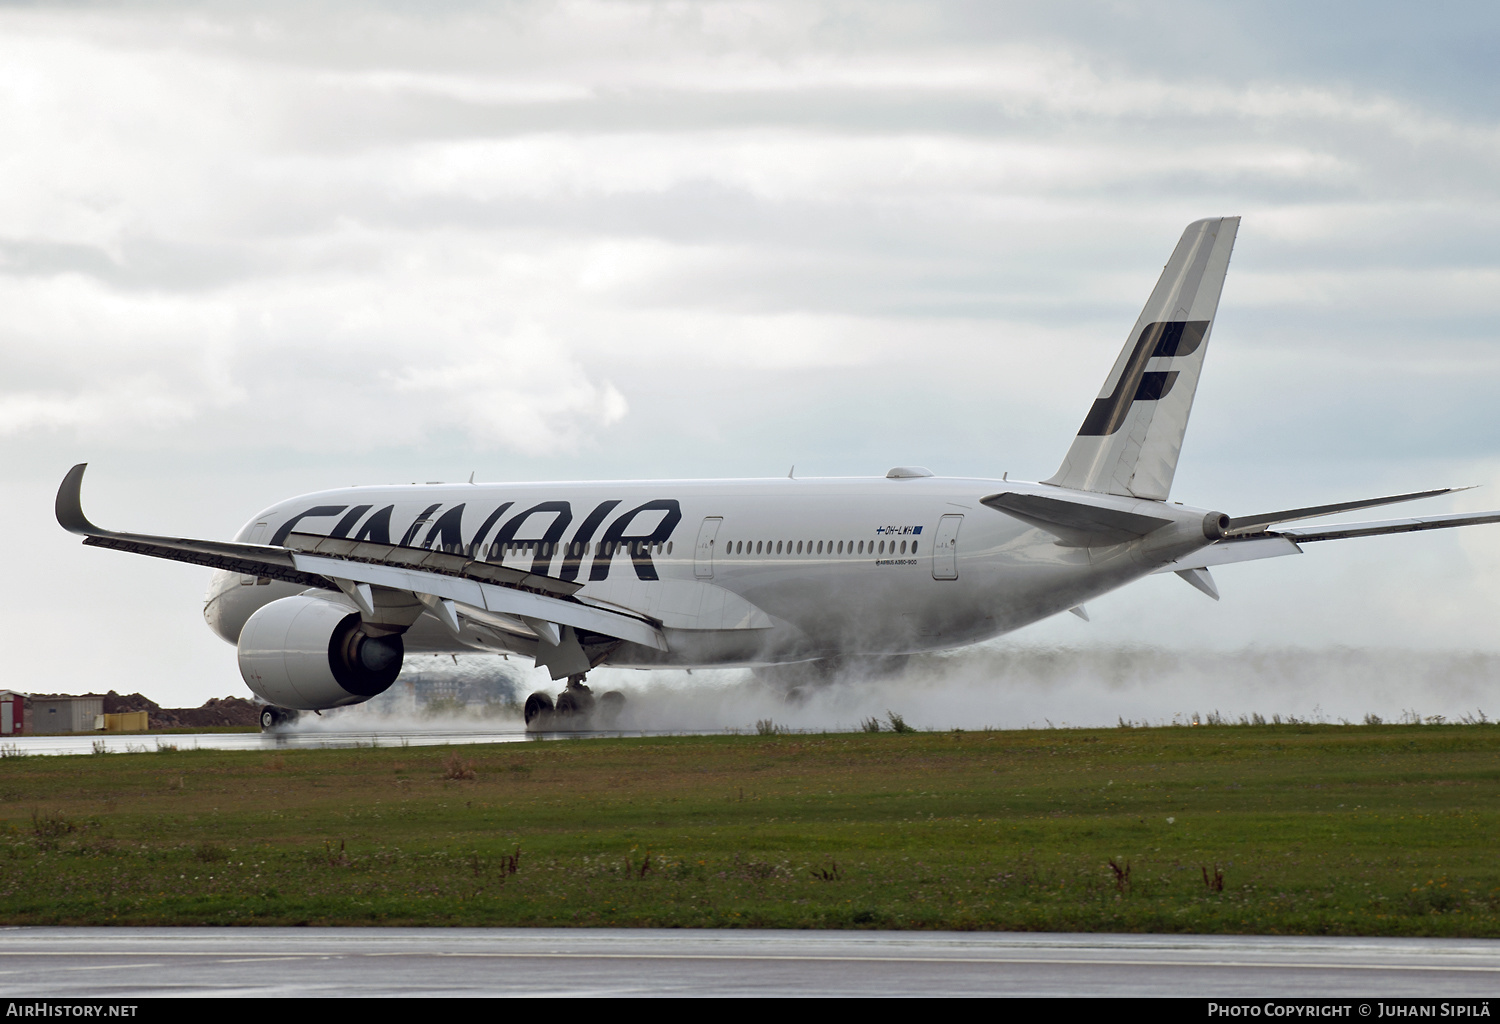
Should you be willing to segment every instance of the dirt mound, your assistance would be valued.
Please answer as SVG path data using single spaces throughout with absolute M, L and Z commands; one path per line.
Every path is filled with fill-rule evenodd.
M 121 695 L 112 690 L 103 695 L 103 711 L 107 714 L 121 713 L 138 711 L 157 712 L 161 710 L 159 705 L 139 693 Z
M 174 714 L 181 726 L 196 727 L 225 726 L 255 726 L 259 724 L 259 705 L 246 699 L 231 696 L 222 698 L 211 698 L 201 707 L 193 709 L 162 709 L 161 715 Z

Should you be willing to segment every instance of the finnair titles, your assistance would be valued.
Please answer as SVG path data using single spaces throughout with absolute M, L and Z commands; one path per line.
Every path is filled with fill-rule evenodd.
M 593 667 L 765 666 L 804 662 L 833 665 L 854 657 L 894 657 L 973 644 L 1068 610 L 1085 617 L 1084 603 L 1151 574 L 1170 572 L 1217 600 L 1211 566 L 1299 553 L 1310 542 L 1498 522 L 1500 511 L 1321 527 L 1285 524 L 1448 493 L 1448 488 L 1240 516 L 1167 501 L 1240 219 L 1229 216 L 1188 225 L 1056 473 L 1041 482 L 936 476 L 922 467 L 897 467 L 881 477 L 425 485 L 340 488 L 288 499 L 259 512 L 228 542 L 119 533 L 94 527 L 81 510 L 82 463 L 68 472 L 57 495 L 57 520 L 89 544 L 214 567 L 203 613 L 211 629 L 236 647 L 244 682 L 266 705 L 261 721 L 268 727 L 306 711 L 360 704 L 392 686 L 408 653 L 486 652 L 526 656 L 565 683 L 558 694 L 531 694 L 525 716 L 531 729 L 608 724 L 624 700 L 617 692 L 595 695 L 584 680 Z

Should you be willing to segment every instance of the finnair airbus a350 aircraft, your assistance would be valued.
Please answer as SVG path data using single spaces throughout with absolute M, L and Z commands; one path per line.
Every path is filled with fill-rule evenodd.
M 921 467 L 896 467 L 880 478 L 859 478 L 367 486 L 325 491 L 281 501 L 252 518 L 230 543 L 110 532 L 92 525 L 81 510 L 82 463 L 67 473 L 56 499 L 57 520 L 89 544 L 215 567 L 203 614 L 212 630 L 236 647 L 248 688 L 269 703 L 262 720 L 269 727 L 296 709 L 326 709 L 363 702 L 391 687 L 408 652 L 520 653 L 569 683 L 556 698 L 537 692 L 525 704 L 529 727 L 561 726 L 618 709 L 618 693 L 595 699 L 583 679 L 594 666 L 660 667 L 757 666 L 900 655 L 969 645 L 1068 610 L 1084 616 L 1083 603 L 1152 573 L 1172 572 L 1217 600 L 1209 566 L 1299 553 L 1306 543 L 1500 521 L 1500 511 L 1324 527 L 1281 528 L 1284 523 L 1448 493 L 1451 488 L 1240 516 L 1167 501 L 1235 238 L 1239 218 L 1214 218 L 1188 225 L 1056 474 L 1042 483 L 938 476 Z

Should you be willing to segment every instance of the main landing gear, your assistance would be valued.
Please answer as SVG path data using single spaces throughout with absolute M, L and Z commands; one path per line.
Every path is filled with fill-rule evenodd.
M 266 705 L 261 708 L 259 719 L 262 731 L 271 731 L 281 726 L 290 725 L 299 719 L 301 713 L 296 710 L 284 708 L 272 705 Z
M 619 691 L 608 691 L 596 696 L 592 690 L 584 681 L 586 676 L 581 673 L 569 677 L 566 688 L 558 693 L 555 700 L 547 693 L 537 692 L 530 695 L 524 704 L 524 719 L 528 731 L 609 729 L 613 727 L 625 703 L 625 696 Z

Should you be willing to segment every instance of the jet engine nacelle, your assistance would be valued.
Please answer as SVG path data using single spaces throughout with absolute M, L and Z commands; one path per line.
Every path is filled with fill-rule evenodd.
M 400 635 L 370 636 L 363 631 L 360 616 L 342 605 L 313 596 L 300 595 L 270 602 L 249 616 L 238 639 L 238 659 L 242 677 L 253 692 L 274 705 L 292 709 L 315 710 L 361 703 L 387 690 L 398 676 L 405 651 Z

